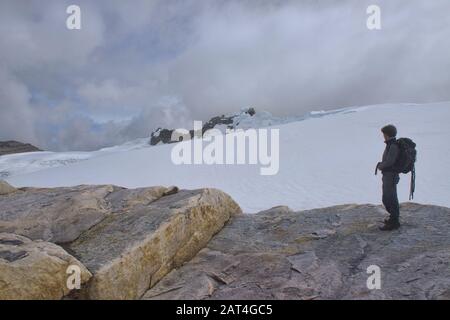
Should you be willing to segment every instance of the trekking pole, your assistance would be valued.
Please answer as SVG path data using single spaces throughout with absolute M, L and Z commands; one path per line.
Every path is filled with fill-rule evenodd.
M 377 175 L 378 169 L 378 164 L 379 166 L 378 162 L 375 169 L 375 175 Z

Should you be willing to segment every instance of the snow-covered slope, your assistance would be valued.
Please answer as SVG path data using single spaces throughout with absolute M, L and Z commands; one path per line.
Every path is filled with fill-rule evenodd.
M 142 138 L 120 145 L 101 149 L 97 151 L 89 152 L 33 152 L 18 154 L 7 155 L 0 157 L 0 179 L 4 179 L 8 177 L 12 177 L 18 174 L 30 173 L 50 168 L 63 166 L 98 157 L 100 157 L 114 153 L 123 152 L 150 147 L 149 144 L 149 138 Z M 301 117 L 277 117 L 268 112 L 262 111 L 258 111 L 253 117 L 247 113 L 248 108 L 244 108 L 238 113 L 224 116 L 232 119 L 231 127 L 245 130 L 251 128 L 261 128 L 285 124 L 298 121 L 330 115 L 337 113 L 353 112 L 353 108 L 347 108 L 330 111 L 325 111 L 313 112 Z M 224 133 L 228 127 L 227 125 L 217 125 L 213 127 Z M 156 135 L 159 132 L 155 131 Z
M 399 128 L 399 136 L 411 137 L 418 145 L 418 158 L 415 202 L 450 206 L 450 103 L 438 103 L 424 105 L 402 104 L 343 109 L 331 112 L 315 112 L 306 118 L 274 126 L 280 129 L 280 170 L 276 176 L 260 176 L 260 165 L 174 165 L 171 161 L 171 151 L 174 145 L 146 146 L 143 141 L 106 150 L 89 153 L 41 153 L 0 157 L 0 171 L 11 173 L 5 180 L 16 186 L 35 186 L 44 187 L 86 184 L 115 184 L 127 187 L 134 187 L 158 185 L 176 185 L 182 188 L 216 187 L 230 194 L 242 207 L 245 212 L 255 212 L 279 205 L 286 205 L 294 209 L 307 209 L 347 203 L 380 203 L 381 176 L 374 176 L 375 164 L 379 161 L 384 148 L 380 128 L 387 123 L 394 123 Z M 399 190 L 400 201 L 408 201 L 409 176 L 402 175 Z M 59 167 L 48 168 L 47 158 L 58 161 Z
M 0 179 L 11 177 L 18 174 L 30 173 L 50 168 L 68 165 L 93 158 L 120 152 L 125 152 L 148 147 L 148 138 L 144 138 L 128 142 L 122 145 L 100 149 L 101 150 L 90 152 L 32 152 L 0 156 Z

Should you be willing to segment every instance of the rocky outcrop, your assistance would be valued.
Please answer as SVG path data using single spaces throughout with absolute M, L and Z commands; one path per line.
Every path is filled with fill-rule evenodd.
M 38 189 L 28 189 L 24 192 L 19 192 L 0 198 L 0 232 L 9 232 L 18 234 L 34 240 L 38 239 L 58 243 L 70 242 L 78 238 L 82 232 L 87 230 L 105 218 L 110 212 L 110 204 L 107 200 L 107 196 L 113 192 L 114 186 L 81 186 L 72 188 Z
M 24 237 L 12 234 L 0 233 L 0 300 L 11 299 L 60 299 L 69 294 L 73 287 L 67 284 L 68 276 L 72 273 L 70 268 L 77 268 L 76 272 L 79 272 L 81 286 L 91 278 L 91 273 L 76 259 L 60 247 L 52 243 L 40 241 L 33 241 Z
M 400 230 L 392 232 L 381 232 L 378 228 L 385 212 L 379 207 L 371 205 L 352 205 L 298 212 L 294 212 L 285 207 L 279 207 L 253 215 L 242 215 L 235 217 L 192 261 L 173 271 L 145 294 L 144 299 L 450 299 L 450 208 L 405 203 L 401 208 L 403 225 Z M 367 286 L 367 268 L 372 265 L 379 266 L 381 271 L 381 290 L 369 290 Z
M 172 191 L 173 189 L 162 187 L 153 187 L 130 190 L 109 185 L 101 186 L 82 186 L 63 188 L 43 189 L 26 188 L 19 192 L 0 199 L 0 232 L 11 232 L 34 239 L 39 239 L 56 243 L 69 243 L 78 238 L 81 234 L 97 224 L 114 212 L 121 212 L 138 205 L 147 205 Z
M 246 115 L 252 118 L 256 113 L 255 108 L 246 108 L 241 111 L 242 112 L 237 114 L 216 116 L 212 118 L 203 124 L 202 131 L 202 137 L 205 132 L 218 126 L 223 125 L 230 129 L 235 129 L 239 124 L 239 117 Z M 172 135 L 176 129 L 168 129 L 158 128 L 151 133 L 150 145 L 156 145 L 160 143 L 167 144 L 179 142 L 179 141 L 172 141 Z M 194 129 L 189 131 L 191 139 L 194 138 Z
M 7 183 L 6 181 L 0 180 L 0 196 L 9 194 L 13 193 L 17 191 L 17 189 L 16 189 Z
M 34 146 L 30 144 L 27 144 L 15 141 L 0 141 L 0 156 L 10 154 L 20 153 L 31 152 L 41 151 L 41 150 Z
M 228 195 L 216 190 L 205 189 L 193 191 L 181 191 L 175 194 L 164 197 L 148 205 L 137 205 L 128 209 L 126 213 L 118 211 L 85 233 L 78 239 L 68 246 L 68 250 L 78 257 L 94 275 L 90 284 L 81 296 L 85 298 L 96 299 L 135 299 L 141 297 L 147 289 L 155 284 L 170 271 L 188 261 L 201 249 L 207 244 L 214 234 L 221 230 L 225 223 L 235 214 L 240 212 L 239 207 Z
M 22 188 L 0 195 L 0 299 L 283 299 L 450 299 L 450 208 L 407 203 L 401 207 L 402 229 L 392 232 L 383 232 L 377 229 L 386 213 L 381 207 L 372 205 L 349 205 L 297 212 L 285 207 L 278 207 L 253 215 L 242 214 L 238 205 L 225 193 L 214 189 L 180 190 L 176 187 L 159 187 L 128 189 L 110 185 L 44 189 Z M 381 272 L 381 289 L 370 290 L 367 286 L 368 266 L 378 266 Z M 79 267 L 81 275 L 79 291 L 67 285 L 71 266 Z
M 66 254 L 64 261 L 78 261 L 92 274 L 92 278 L 82 286 L 81 290 L 71 291 L 70 298 L 97 299 L 138 299 L 153 285 L 174 268 L 188 261 L 207 244 L 213 235 L 219 231 L 231 217 L 240 212 L 239 206 L 227 195 L 219 190 L 207 189 L 188 191 L 172 187 L 158 187 L 135 189 L 127 189 L 109 185 L 46 189 L 24 188 L 16 192 L 0 197 L 0 232 L 12 234 L 31 247 L 38 246 L 42 253 L 32 260 L 22 257 L 27 251 L 21 247 L 16 250 L 0 250 L 0 259 L 24 260 L 20 265 L 32 267 L 37 263 L 42 273 L 36 280 L 25 272 L 21 273 L 7 272 L 0 282 L 0 296 L 24 299 L 38 298 L 53 299 L 67 294 L 68 290 L 59 290 L 59 295 L 53 294 L 56 283 L 60 284 L 61 277 L 67 278 L 67 275 L 57 272 L 51 261 L 47 261 L 47 247 L 54 251 L 58 248 L 58 255 Z M 39 285 L 36 290 L 25 293 L 19 290 L 28 281 L 38 281 L 43 287 L 43 295 L 39 294 Z M 49 288 L 45 287 L 46 277 L 51 278 L 55 274 L 54 283 L 49 281 Z M 9 244 L 15 245 L 20 242 L 10 240 L 4 240 Z M 9 261 L 7 267 L 13 270 Z M 62 262 L 60 268 L 67 266 Z M 58 244 L 51 244 L 42 240 Z

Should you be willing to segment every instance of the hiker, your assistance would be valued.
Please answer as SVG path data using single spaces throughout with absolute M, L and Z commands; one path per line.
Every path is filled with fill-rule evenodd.
M 397 185 L 400 179 L 399 174 L 402 173 L 404 174 L 411 173 L 410 191 L 409 200 L 414 199 L 416 173 L 415 168 L 415 164 L 417 157 L 416 143 L 408 138 L 403 138 L 397 139 L 397 130 L 395 126 L 391 125 L 387 125 L 381 129 L 383 134 L 386 146 L 382 159 L 383 160 L 376 165 L 375 176 L 380 169 L 383 175 L 382 181 L 383 185 L 382 189 L 383 193 L 382 202 L 388 212 L 391 216 L 384 221 L 384 225 L 380 229 L 383 231 L 397 230 L 400 226 L 399 217 L 400 211 L 397 193 Z
M 397 193 L 397 185 L 400 179 L 399 174 L 396 169 L 395 165 L 399 157 L 400 151 L 399 146 L 396 142 L 397 130 L 395 126 L 391 125 L 387 125 L 381 129 L 385 140 L 386 146 L 385 150 L 383 154 L 382 161 L 377 164 L 377 169 L 382 171 L 382 193 L 383 191 L 382 200 L 383 204 L 390 215 L 389 219 L 384 221 L 384 226 L 380 227 L 380 230 L 387 231 L 398 229 L 400 226 L 399 218 L 400 212 L 399 203 Z

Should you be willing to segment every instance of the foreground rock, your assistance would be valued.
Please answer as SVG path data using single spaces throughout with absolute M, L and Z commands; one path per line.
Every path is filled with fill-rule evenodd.
M 229 196 L 219 190 L 207 189 L 191 191 L 180 191 L 175 187 L 158 187 L 135 189 L 128 189 L 108 185 L 104 186 L 80 186 L 68 188 L 41 189 L 25 188 L 11 194 L 0 196 L 0 232 L 25 236 L 33 240 L 44 240 L 59 244 L 73 256 L 77 258 L 94 276 L 81 290 L 71 294 L 71 298 L 98 299 L 138 299 L 152 286 L 175 267 L 179 267 L 196 255 L 233 215 L 240 213 L 240 208 Z M 25 273 L 19 273 L 21 282 L 12 273 L 8 273 L 0 284 L 4 284 L 3 290 L 17 294 L 17 298 L 54 298 L 54 296 L 40 296 L 37 290 L 25 295 L 22 291 L 15 291 L 16 285 L 20 288 L 33 279 Z M 53 269 L 45 269 L 41 272 L 52 278 Z M 33 264 L 26 259 L 24 264 Z M 54 280 L 60 282 L 59 276 Z M 64 252 L 62 248 L 54 246 Z
M 183 191 L 160 199 L 147 206 L 143 205 L 137 205 L 125 212 L 117 212 L 98 224 L 68 246 L 68 250 L 81 260 L 94 274 L 92 281 L 81 297 L 93 299 L 135 299 L 141 297 L 147 290 L 173 269 L 188 261 L 201 249 L 206 246 L 213 235 L 222 229 L 225 223 L 235 214 L 240 212 L 239 206 L 228 196 L 217 190 L 204 189 L 193 191 Z
M 51 243 L 40 241 L 32 241 L 24 237 L 12 234 L 0 233 L 0 300 L 11 299 L 60 299 L 71 292 L 67 283 L 68 275 L 67 273 L 69 266 L 76 266 L 80 272 L 80 283 L 83 284 L 87 282 L 91 276 L 90 272 L 77 260 L 60 247 Z
M 298 212 L 294 212 L 285 207 L 279 207 L 253 215 L 241 215 L 239 206 L 227 195 L 219 190 L 207 189 L 189 191 L 162 187 L 127 189 L 109 185 L 46 189 L 25 188 L 15 189 L 11 186 L 4 184 L 9 191 L 0 195 L 0 299 L 56 299 L 65 298 L 98 299 L 386 299 L 450 299 L 450 208 L 409 204 L 402 206 L 402 229 L 392 232 L 382 232 L 377 229 L 385 213 L 380 207 L 371 205 L 349 205 Z M 367 289 L 367 268 L 374 265 L 381 268 L 381 290 Z M 81 290 L 71 290 L 67 285 L 67 267 L 77 265 L 81 271 Z
M 239 215 L 209 242 L 207 247 L 188 263 L 171 273 L 145 294 L 144 299 L 450 299 L 450 208 L 408 204 L 402 206 L 403 227 L 395 232 L 382 232 L 377 229 L 384 216 L 380 207 L 369 205 L 353 205 L 299 212 L 293 212 L 284 207 L 275 208 L 255 215 Z M 366 285 L 368 277 L 367 266 L 376 265 L 381 268 L 381 290 L 369 290 Z
M 41 150 L 34 146 L 30 144 L 23 143 L 15 141 L 0 141 L 0 156 L 10 154 L 20 153 L 31 152 L 41 151 Z
M 7 197 L 0 197 L 0 232 L 10 232 L 25 236 L 35 240 L 39 239 L 56 243 L 65 243 L 73 241 L 79 237 L 82 232 L 86 231 L 104 219 L 114 211 L 119 209 L 114 207 L 115 202 L 121 202 L 121 206 L 130 207 L 136 204 L 147 204 L 163 196 L 167 189 L 163 187 L 156 187 L 132 190 L 107 185 L 105 186 L 81 186 L 68 188 L 40 189 L 29 188 L 17 193 L 12 194 Z
M 17 189 L 16 189 L 7 183 L 6 181 L 0 180 L 0 196 L 3 195 L 5 195 L 13 193 L 17 191 Z

